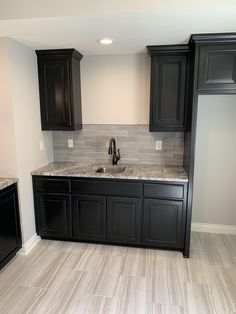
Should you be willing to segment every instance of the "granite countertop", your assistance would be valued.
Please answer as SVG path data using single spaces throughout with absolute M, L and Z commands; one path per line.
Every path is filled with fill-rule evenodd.
M 14 178 L 4 178 L 0 177 L 0 190 L 1 190 L 17 182 L 18 180 Z
M 117 174 L 100 173 L 96 173 L 96 169 L 106 166 L 107 167 L 112 167 L 111 165 L 99 163 L 89 163 L 81 162 L 83 163 L 61 162 L 54 162 L 56 163 L 51 163 L 32 172 L 32 175 L 49 176 L 84 177 L 100 178 L 123 179 L 151 180 L 186 182 L 188 182 L 188 177 L 186 172 L 184 168 L 179 166 L 166 166 L 150 165 L 138 164 L 134 165 L 128 164 L 120 164 L 119 166 L 126 167 L 126 170 L 124 172 Z

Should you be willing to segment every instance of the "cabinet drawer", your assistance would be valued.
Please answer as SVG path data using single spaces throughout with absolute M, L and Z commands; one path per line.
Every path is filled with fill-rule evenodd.
M 36 191 L 49 192 L 66 193 L 70 192 L 70 180 L 68 179 L 49 178 L 46 179 L 44 178 L 35 178 L 35 187 Z
M 183 199 L 184 197 L 184 186 L 182 185 L 177 185 L 171 184 L 173 185 L 167 184 L 144 184 L 144 197 L 155 198 Z
M 142 195 L 142 184 L 140 183 L 119 182 L 97 181 L 77 180 L 73 180 L 72 183 L 72 193 L 84 194 L 103 195 L 125 196 L 134 196 L 138 197 Z

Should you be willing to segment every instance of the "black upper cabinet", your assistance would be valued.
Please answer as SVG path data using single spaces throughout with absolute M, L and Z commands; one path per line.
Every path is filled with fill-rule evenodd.
M 11 259 L 22 246 L 20 223 L 19 210 L 16 184 L 11 186 L 0 191 L 0 269 Z
M 151 57 L 151 69 L 150 104 L 150 116 L 149 131 L 184 131 L 188 90 L 187 85 L 187 81 L 189 56 L 189 49 L 187 45 L 171 45 L 169 46 L 147 46 L 148 52 Z
M 195 90 L 201 93 L 213 94 L 236 93 L 236 34 L 225 34 L 200 34 L 192 35 L 190 41 L 190 45 L 195 52 Z
M 82 55 L 74 49 L 58 49 L 56 50 L 38 50 L 36 51 L 38 58 L 38 64 L 39 84 L 40 96 L 41 118 L 42 130 L 76 130 L 82 128 L 81 97 L 80 70 L 80 60 L 82 59 Z

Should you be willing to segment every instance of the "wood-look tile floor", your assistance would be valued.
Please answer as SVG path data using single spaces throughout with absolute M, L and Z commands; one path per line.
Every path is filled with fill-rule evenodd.
M 166 251 L 79 243 L 75 243 L 41 240 L 28 256 L 18 256 L 0 272 L 0 314 L 39 313 L 92 313 L 96 314 L 117 313 L 140 314 L 158 313 L 173 314 L 236 313 L 236 236 L 201 233 L 192 233 L 191 250 L 191 259 L 184 259 L 182 253 Z

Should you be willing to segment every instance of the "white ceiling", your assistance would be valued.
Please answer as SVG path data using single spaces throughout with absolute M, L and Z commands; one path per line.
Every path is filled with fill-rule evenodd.
M 108 54 L 139 53 L 145 51 L 146 45 L 157 44 L 173 44 L 186 43 L 192 33 L 219 32 L 236 32 L 236 0 L 200 0 L 196 1 L 184 0 L 125 0 L 86 0 L 69 0 L 65 1 L 59 0 L 43 0 L 39 1 L 25 0 L 18 1 L 8 0 L 0 0 L 0 36 L 13 38 L 35 49 L 58 48 L 75 48 L 84 54 Z M 106 47 L 99 45 L 96 40 L 102 37 L 109 37 L 115 40 L 112 46 Z

